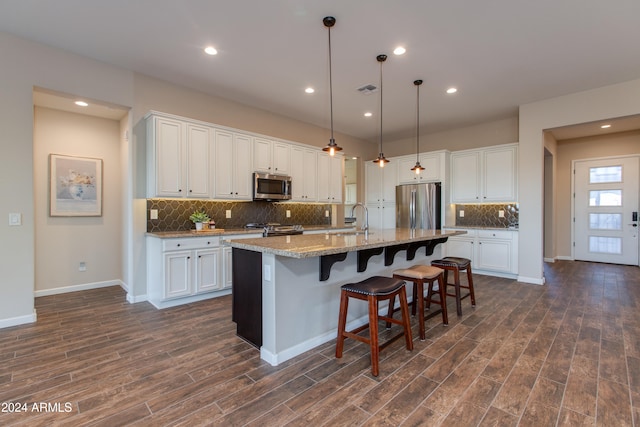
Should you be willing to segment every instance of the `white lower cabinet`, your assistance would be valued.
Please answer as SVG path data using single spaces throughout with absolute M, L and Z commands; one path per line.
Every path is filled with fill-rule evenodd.
M 166 238 L 147 236 L 147 243 L 148 262 L 147 267 L 147 292 L 149 301 L 158 308 L 163 308 L 229 294 L 231 290 L 232 281 L 231 264 L 232 251 L 230 247 L 223 245 L 222 236 Z M 240 238 L 261 237 L 261 234 L 244 234 L 240 235 L 225 235 L 224 239 Z
M 472 261 L 472 271 L 490 275 L 512 277 L 518 273 L 517 253 L 518 249 L 518 232 L 509 230 L 466 229 L 467 234 L 449 238 L 445 246 L 446 256 L 453 256 L 467 258 Z

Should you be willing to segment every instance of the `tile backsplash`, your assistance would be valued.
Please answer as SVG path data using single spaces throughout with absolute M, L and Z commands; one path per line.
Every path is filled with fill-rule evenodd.
M 509 204 L 461 204 L 455 205 L 455 210 L 456 226 L 481 227 L 505 227 L 503 228 L 518 226 L 519 220 L 519 208 L 518 204 L 511 203 Z M 499 210 L 504 211 L 504 217 L 499 217 Z M 464 216 L 461 218 L 461 211 L 464 211 Z
M 196 210 L 204 210 L 215 222 L 217 228 L 240 228 L 251 222 L 265 223 L 270 222 L 293 225 L 316 225 L 331 224 L 331 217 L 325 217 L 325 210 L 331 211 L 331 205 L 317 204 L 282 203 L 264 202 L 248 202 L 192 200 L 166 199 L 147 199 L 147 232 L 174 231 L 186 231 L 194 228 L 194 224 L 189 220 L 189 216 Z M 158 220 L 151 220 L 149 214 L 151 209 L 158 209 Z M 226 210 L 231 210 L 231 219 L 226 219 Z M 286 210 L 290 211 L 291 216 L 287 219 Z

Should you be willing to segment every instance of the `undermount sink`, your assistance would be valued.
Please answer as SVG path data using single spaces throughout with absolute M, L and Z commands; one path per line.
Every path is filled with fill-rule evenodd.
M 331 232 L 327 233 L 327 234 L 335 236 L 352 236 L 363 235 L 368 232 L 362 230 L 359 230 L 355 231 L 347 231 Z M 375 233 L 370 231 L 369 230 L 368 235 L 374 234 Z

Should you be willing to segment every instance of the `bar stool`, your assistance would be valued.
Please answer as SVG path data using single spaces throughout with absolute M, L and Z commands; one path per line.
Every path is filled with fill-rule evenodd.
M 448 325 L 448 316 L 446 302 L 446 291 L 443 278 L 443 269 L 437 267 L 425 265 L 416 265 L 406 269 L 400 269 L 393 271 L 393 277 L 402 280 L 413 282 L 412 315 L 416 315 L 416 305 L 417 305 L 419 324 L 420 339 L 425 341 L 425 320 L 433 317 L 442 312 L 443 325 Z M 429 309 L 432 302 L 439 305 L 441 309 L 429 314 L 425 319 L 425 302 L 427 303 L 426 308 Z M 424 295 L 424 284 L 428 282 L 428 289 L 426 298 Z M 432 299 L 436 292 L 439 296 L 438 300 Z M 434 282 L 438 282 L 437 290 L 434 290 Z
M 445 287 L 450 286 L 455 286 L 455 294 L 447 293 L 445 294 L 449 296 L 455 296 L 456 300 L 456 307 L 458 316 L 462 316 L 461 300 L 470 296 L 472 306 L 475 307 L 476 303 L 473 284 L 471 262 L 470 259 L 458 257 L 446 257 L 441 259 L 432 261 L 430 265 L 440 268 L 444 270 L 444 277 Z M 468 285 L 464 286 L 460 284 L 460 272 L 466 270 L 467 274 L 467 279 Z M 454 283 L 448 283 L 448 272 L 453 270 L 454 276 Z M 461 287 L 470 290 L 465 295 L 461 295 Z
M 341 294 L 336 351 L 336 358 L 342 357 L 345 338 L 351 338 L 370 345 L 371 353 L 372 376 L 379 376 L 379 351 L 401 336 L 405 336 L 407 350 L 413 350 L 413 345 L 405 286 L 405 281 L 397 279 L 379 276 L 373 276 L 360 282 L 346 284 L 341 287 Z M 369 323 L 350 331 L 346 331 L 346 322 L 349 298 L 354 298 L 368 301 Z M 380 319 L 403 326 L 403 332 L 395 336 L 383 344 L 379 346 L 378 329 L 378 323 Z M 397 295 L 400 299 L 402 320 L 393 319 L 393 301 Z M 382 300 L 390 300 L 388 316 L 379 316 L 377 303 Z M 369 328 L 369 337 L 363 337 L 356 334 Z

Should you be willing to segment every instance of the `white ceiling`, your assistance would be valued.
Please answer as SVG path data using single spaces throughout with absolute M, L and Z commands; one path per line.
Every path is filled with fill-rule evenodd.
M 324 127 L 329 127 L 328 58 L 327 33 L 321 18 L 332 14 L 338 21 L 331 31 L 333 56 L 334 120 L 336 130 L 357 137 L 376 140 L 379 130 L 379 94 L 363 95 L 355 91 L 359 86 L 379 83 L 378 53 L 390 55 L 384 66 L 383 94 L 384 98 L 383 131 L 387 139 L 414 136 L 416 95 L 413 81 L 419 77 L 425 81 L 421 88 L 421 130 L 423 134 L 516 115 L 518 105 L 606 85 L 640 78 L 640 57 L 638 53 L 640 0 L 486 0 L 397 0 L 135 0 L 88 1 L 84 0 L 0 0 L 0 30 L 162 79 Z M 214 57 L 205 55 L 202 49 L 212 43 L 220 52 Z M 408 48 L 404 56 L 393 56 L 392 49 L 401 44 Z M 447 87 L 456 85 L 460 91 L 452 96 L 444 94 Z M 306 86 L 317 88 L 313 96 L 303 93 Z M 375 113 L 369 120 L 362 115 L 366 110 Z

